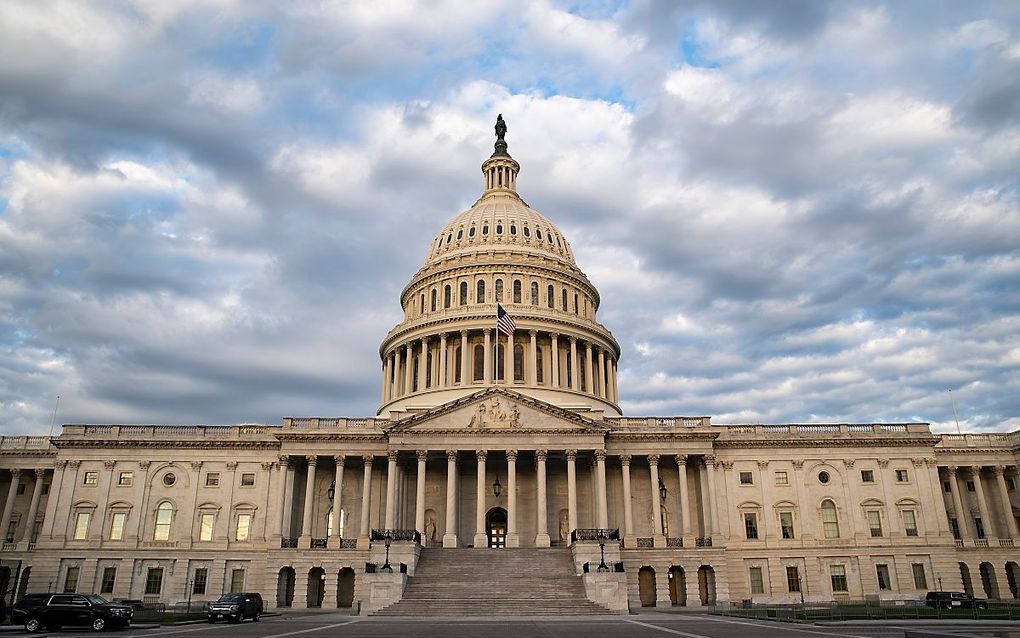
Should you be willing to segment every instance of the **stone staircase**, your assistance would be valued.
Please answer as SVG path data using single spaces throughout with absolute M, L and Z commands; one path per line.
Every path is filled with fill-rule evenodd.
M 414 577 L 409 578 L 402 599 L 398 602 L 375 613 L 384 616 L 515 616 L 612 614 L 608 609 L 587 599 L 582 579 L 575 575 L 573 560 L 568 550 L 535 548 L 479 549 L 460 548 L 456 549 L 429 548 L 423 550 Z

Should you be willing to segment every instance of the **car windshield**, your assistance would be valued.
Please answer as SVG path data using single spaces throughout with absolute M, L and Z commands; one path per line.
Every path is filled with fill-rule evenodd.
M 219 598 L 218 602 L 240 602 L 243 600 L 244 594 L 240 593 L 224 594 Z
M 99 605 L 108 604 L 108 601 L 102 597 L 97 595 L 87 595 L 86 597 L 91 603 L 95 605 Z

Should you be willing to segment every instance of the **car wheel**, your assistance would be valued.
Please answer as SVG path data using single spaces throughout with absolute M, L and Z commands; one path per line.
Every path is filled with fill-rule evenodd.
M 259 622 L 261 618 L 261 612 L 256 612 L 253 618 L 253 619 L 255 622 Z
M 24 626 L 27 633 L 32 633 L 38 632 L 41 628 L 41 622 L 37 619 L 33 618 L 26 621 Z
M 106 619 L 100 617 L 93 620 L 91 624 L 91 628 L 95 631 L 102 631 L 106 629 L 107 623 Z
M 977 606 L 978 609 L 987 609 L 988 607 L 989 606 L 985 603 L 979 603 Z

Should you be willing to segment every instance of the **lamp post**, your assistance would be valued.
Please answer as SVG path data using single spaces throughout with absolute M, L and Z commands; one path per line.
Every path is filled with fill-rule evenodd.
M 605 561 L 606 530 L 598 529 L 597 534 L 600 547 L 600 563 L 597 569 L 598 572 L 605 572 L 609 571 L 608 567 Z
M 942 580 L 941 576 L 938 576 L 937 579 L 939 586 L 939 591 L 942 592 L 943 590 Z
M 331 482 L 331 483 L 327 490 L 327 498 L 331 506 L 333 505 L 335 494 L 335 480 Z
M 803 580 L 802 576 L 798 573 L 798 586 L 800 597 L 801 606 L 803 607 L 805 603 Z
M 186 585 L 188 589 L 187 611 L 190 613 L 191 607 L 192 598 L 193 590 L 193 578 L 188 578 Z
M 494 496 L 498 499 L 500 497 L 502 490 L 502 486 L 499 480 L 499 477 L 497 476 L 492 486 Z
M 660 476 L 658 483 L 659 494 L 662 501 L 666 500 L 668 494 L 667 489 L 664 484 L 662 479 Z
M 384 537 L 384 543 L 386 551 L 384 564 L 381 569 L 388 572 L 392 573 L 393 569 L 389 562 L 389 556 L 392 539 L 391 535 L 388 530 Z

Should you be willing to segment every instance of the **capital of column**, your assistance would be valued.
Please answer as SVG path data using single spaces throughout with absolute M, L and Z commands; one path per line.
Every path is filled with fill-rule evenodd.
M 193 461 L 189 463 L 191 467 L 194 471 L 200 471 L 203 465 L 203 461 Z M 112 469 L 115 463 L 108 461 L 104 463 L 111 463 L 108 469 Z
M 605 461 L 607 455 L 605 449 L 596 449 L 594 452 L 594 457 L 596 462 Z
M 440 341 L 441 343 L 445 343 L 447 339 L 447 334 L 445 331 L 440 333 Z
M 417 460 L 420 461 L 426 461 L 428 457 L 428 450 L 417 450 L 416 454 L 417 456 Z
M 398 456 L 398 451 L 396 450 L 388 450 L 387 455 L 389 461 L 393 461 L 394 462 L 397 460 Z
M 983 466 L 970 466 L 970 470 L 975 477 L 979 477 L 983 468 Z
M 997 478 L 1004 475 L 1007 466 L 1001 465 L 992 466 L 993 475 Z
M 799 459 L 797 460 L 793 460 L 792 463 L 793 467 L 798 470 L 802 469 L 804 465 L 804 461 Z
M 108 470 L 113 470 L 116 465 L 116 461 L 114 460 L 104 460 L 103 463 L 104 468 Z
M 649 465 L 656 466 L 658 465 L 660 457 L 658 454 L 651 454 L 647 456 Z
M 447 461 L 456 461 L 458 457 L 458 450 L 446 450 Z
M 239 463 L 236 461 L 230 461 L 226 463 L 226 466 L 228 470 L 235 471 L 238 466 Z M 313 466 L 317 463 L 311 462 L 310 461 L 309 465 Z
M 367 465 L 371 466 L 373 464 L 374 460 L 374 456 L 372 455 L 363 455 L 362 458 L 363 462 Z
M 22 470 L 19 468 L 13 468 L 9 471 L 11 471 L 13 477 L 17 478 L 21 476 Z
M 516 462 L 518 455 L 518 451 L 514 449 L 506 451 L 507 460 L 510 462 Z
M 959 470 L 958 466 L 947 466 L 947 471 L 950 476 L 955 477 L 957 476 Z
M 632 456 L 629 454 L 624 454 L 620 455 L 621 464 L 624 466 L 628 466 L 631 464 Z
M 281 467 L 285 468 L 289 466 L 291 462 L 289 456 L 284 455 L 280 455 L 278 458 L 278 462 Z
M 770 462 L 769 460 L 758 460 L 757 463 L 759 469 L 763 470 L 767 470 L 768 467 Z
M 576 461 L 577 453 L 577 449 L 569 449 L 565 451 L 567 460 L 572 462 Z
M 54 460 L 53 465 L 54 469 L 62 468 L 66 466 L 68 461 L 64 460 Z
M 545 462 L 547 458 L 548 450 L 536 450 L 536 460 L 538 461 Z
M 568 339 L 571 345 L 576 345 L 576 344 L 578 340 L 576 337 L 572 336 L 568 336 Z
M 483 449 L 478 449 L 480 450 L 476 450 L 476 457 L 478 461 L 486 461 L 487 457 L 488 451 Z
M 677 464 L 681 466 L 686 466 L 688 458 L 689 457 L 686 455 L 679 454 L 674 456 Z
M 138 463 L 140 469 L 148 469 L 152 461 L 146 460 L 139 460 Z M 72 467 L 77 467 L 80 465 L 80 461 L 70 461 L 69 464 Z
M 553 331 L 548 333 L 552 339 L 558 339 L 561 335 L 560 333 Z
M 263 470 L 268 471 L 272 470 L 275 464 L 273 462 L 269 461 L 270 462 L 263 462 L 262 461 L 261 466 Z
M 333 457 L 336 464 L 341 467 L 345 465 L 346 455 L 342 454 L 338 454 Z
M 882 468 L 887 468 L 889 464 L 889 459 L 882 458 L 877 461 L 881 469 Z
M 318 457 L 314 455 L 309 455 L 305 457 L 308 464 L 312 466 L 317 465 L 318 460 L 317 459 Z
M 532 329 L 528 331 L 529 336 L 534 337 L 536 337 L 538 333 L 538 330 Z
M 44 468 L 36 468 L 35 467 L 34 472 L 37 478 L 44 478 L 45 474 L 48 471 Z
M 842 461 L 846 470 L 854 469 L 853 468 L 855 464 L 856 460 L 854 459 L 845 459 Z M 886 466 L 887 464 L 889 462 L 886 462 Z
M 719 461 L 718 464 L 719 465 L 725 470 L 731 470 L 734 466 L 734 462 L 732 461 Z
M 704 456 L 704 461 L 707 467 L 713 469 L 716 462 L 716 456 L 711 454 Z

